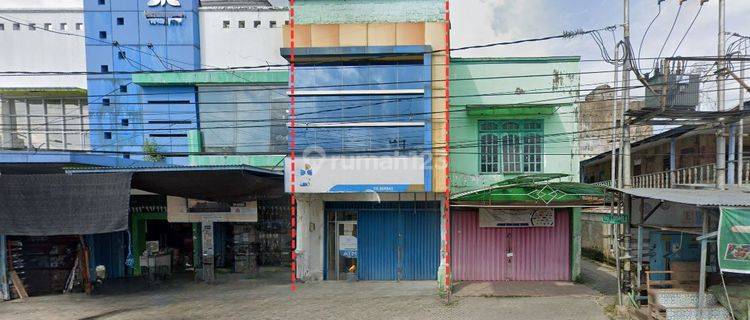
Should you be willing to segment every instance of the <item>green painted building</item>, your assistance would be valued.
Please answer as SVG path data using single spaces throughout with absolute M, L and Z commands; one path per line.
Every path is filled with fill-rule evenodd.
M 248 165 L 270 169 L 283 170 L 283 159 L 287 149 L 286 110 L 289 106 L 286 91 L 289 75 L 288 71 L 214 71 L 206 72 L 142 73 L 133 75 L 133 82 L 141 86 L 150 87 L 191 86 L 196 87 L 200 107 L 198 111 L 198 129 L 188 131 L 188 163 L 192 166 L 231 165 Z
M 604 190 L 578 183 L 577 126 L 577 98 L 579 94 L 580 57 L 551 57 L 525 58 L 453 58 L 451 64 L 451 144 L 450 168 L 452 193 L 451 208 L 451 245 L 454 249 L 450 270 L 451 279 L 458 281 L 509 281 L 546 280 L 569 281 L 578 279 L 580 274 L 580 207 L 601 202 Z
M 578 181 L 578 162 L 576 134 L 577 129 L 576 118 L 577 107 L 576 100 L 579 89 L 579 57 L 542 57 L 538 58 L 453 58 L 451 66 L 451 179 L 453 192 L 468 191 L 523 174 L 554 173 L 570 174 L 564 181 Z

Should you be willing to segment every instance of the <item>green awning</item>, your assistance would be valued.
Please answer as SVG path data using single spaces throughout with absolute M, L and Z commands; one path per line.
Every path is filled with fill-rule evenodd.
M 562 105 L 558 104 L 531 104 L 509 105 L 502 104 L 504 105 L 469 105 L 466 107 L 467 111 L 467 115 L 472 116 L 519 116 L 542 115 L 550 115 L 554 114 L 556 109 Z
M 182 85 L 186 86 L 216 84 L 216 85 L 225 84 L 229 85 L 234 84 L 263 85 L 263 84 L 280 85 L 285 85 L 288 83 L 289 75 L 288 71 L 204 71 L 202 72 L 181 72 L 137 73 L 132 75 L 133 82 L 142 86 L 171 86 Z
M 71 87 L 54 87 L 44 88 L 22 87 L 10 87 L 8 88 L 0 88 L 0 96 L 11 97 L 23 97 L 25 98 L 29 97 L 48 98 L 46 97 L 55 98 L 64 98 L 69 97 L 73 98 L 75 97 L 86 98 L 87 93 L 86 89 Z
M 567 207 L 601 205 L 604 201 L 605 188 L 577 182 L 551 182 L 550 180 L 569 176 L 566 174 L 535 174 L 531 175 L 525 175 L 505 180 L 480 189 L 455 194 L 452 198 L 453 204 L 457 206 L 548 206 Z

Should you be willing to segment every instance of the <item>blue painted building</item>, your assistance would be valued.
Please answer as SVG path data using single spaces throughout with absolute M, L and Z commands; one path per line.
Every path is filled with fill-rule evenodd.
M 374 2 L 361 0 L 345 1 L 317 0 L 295 2 L 295 32 L 286 26 L 283 56 L 295 64 L 290 80 L 290 95 L 294 100 L 294 123 L 288 122 L 293 133 L 295 158 L 288 157 L 285 164 L 286 190 L 295 193 L 298 215 L 296 239 L 297 277 L 307 280 L 339 280 L 355 278 L 362 280 L 424 280 L 437 278 L 443 260 L 442 215 L 446 177 L 444 145 L 445 131 L 447 56 L 445 49 L 445 33 L 447 29 L 443 1 L 427 0 L 415 1 L 391 0 Z
M 92 150 L 116 152 L 123 157 L 142 158 L 143 145 L 147 140 L 155 143 L 161 152 L 187 152 L 187 131 L 198 127 L 197 117 L 196 90 L 195 86 L 143 87 L 133 82 L 132 72 L 195 70 L 200 68 L 200 48 L 198 10 L 199 0 L 181 0 L 178 7 L 159 1 L 154 5 L 149 5 L 152 1 L 143 0 L 129 1 L 97 0 L 84 0 L 84 14 L 86 29 L 86 68 L 89 73 L 87 82 L 90 108 L 91 146 Z M 169 158 L 169 162 L 180 164 L 188 162 L 185 157 Z

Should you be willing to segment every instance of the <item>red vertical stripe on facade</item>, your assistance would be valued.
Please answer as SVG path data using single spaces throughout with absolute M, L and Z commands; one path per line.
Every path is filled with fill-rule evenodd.
M 445 123 L 444 127 L 445 141 L 445 201 L 444 206 L 445 244 L 445 282 L 446 292 L 450 295 L 452 282 L 451 277 L 452 272 L 451 267 L 451 230 L 450 201 L 451 192 L 450 169 L 450 121 L 450 101 L 450 36 L 450 0 L 445 0 L 445 65 L 444 69 L 445 83 L 445 102 L 444 111 Z
M 519 228 L 479 228 L 477 210 L 462 210 L 453 213 L 452 244 L 454 250 L 453 259 L 453 276 L 455 280 L 474 281 L 493 281 L 570 280 L 570 210 L 557 210 L 555 214 L 555 227 Z M 513 252 L 513 257 L 507 257 L 507 252 Z
M 296 116 L 295 101 L 295 31 L 295 8 L 294 10 L 295 0 L 289 0 L 290 8 L 290 65 L 289 69 L 290 75 L 290 132 L 289 138 L 290 158 L 290 232 L 290 248 L 291 250 L 290 257 L 291 284 L 290 288 L 292 292 L 296 292 L 296 274 L 297 270 L 296 251 L 296 230 L 297 220 L 295 189 L 295 176 L 296 172 L 295 159 L 296 138 L 295 123 Z

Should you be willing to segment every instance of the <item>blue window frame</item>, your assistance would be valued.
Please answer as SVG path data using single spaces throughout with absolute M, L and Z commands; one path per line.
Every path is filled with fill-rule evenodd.
M 479 138 L 479 171 L 484 174 L 507 173 L 542 172 L 543 168 L 543 120 L 480 120 L 478 124 Z

